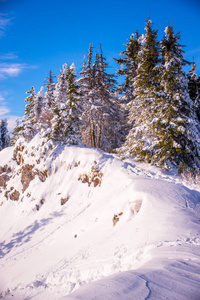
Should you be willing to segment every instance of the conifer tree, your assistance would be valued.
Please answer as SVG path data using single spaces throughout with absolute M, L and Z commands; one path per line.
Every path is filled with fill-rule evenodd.
M 128 43 L 123 44 L 127 46 L 125 51 L 124 51 L 119 54 L 125 56 L 125 57 L 114 60 L 121 66 L 121 69 L 116 72 L 120 75 L 124 75 L 125 77 L 125 83 L 120 86 L 118 88 L 120 92 L 124 94 L 123 100 L 127 100 L 125 101 L 128 102 L 133 99 L 134 83 L 134 81 L 136 74 L 139 61 L 138 60 L 138 54 L 141 48 L 141 44 L 140 37 L 138 31 L 136 31 L 136 33 L 131 35 L 130 39 L 128 39 Z
M 61 70 L 55 90 L 55 108 L 53 112 L 54 113 L 54 117 L 52 121 L 52 131 L 51 136 L 53 140 L 59 141 L 68 144 L 77 144 L 81 142 L 80 124 L 81 122 L 79 118 L 79 110 L 77 102 L 78 102 L 78 87 L 76 83 L 76 79 L 75 68 L 74 64 L 70 67 L 68 69 L 66 63 Z
M 11 143 L 10 141 L 11 145 L 14 145 L 20 136 L 20 132 L 23 130 L 22 123 L 21 125 L 19 119 L 17 119 L 15 123 L 15 126 L 12 133 Z
M 98 107 L 98 116 L 96 126 L 97 131 L 96 132 L 96 147 L 109 151 L 119 146 L 120 142 L 120 137 L 119 133 L 120 129 L 119 118 L 120 120 L 119 106 L 117 102 L 117 99 L 115 95 L 116 83 L 115 76 L 107 72 L 108 67 L 109 67 L 103 55 L 102 47 L 100 44 L 100 56 L 96 55 L 95 66 L 96 64 L 95 85 L 95 89 L 96 103 Z
M 183 70 L 183 66 L 187 64 L 183 56 L 182 46 L 177 42 L 181 39 L 179 33 L 175 35 L 173 31 L 173 27 L 169 26 L 165 30 L 165 35 L 161 43 L 163 64 L 161 68 L 161 76 L 162 100 L 160 102 L 158 118 L 154 124 L 158 141 L 154 149 L 155 154 L 152 159 L 154 162 L 169 167 L 170 163 L 179 167 L 182 165 L 192 168 L 200 168 L 200 135 L 199 126 L 196 121 L 193 102 L 190 98 L 188 91 L 188 82 L 187 77 Z
M 85 59 L 84 60 L 83 67 L 80 73 L 80 78 L 78 79 L 78 83 L 80 87 L 80 95 L 82 110 L 83 110 L 82 114 L 82 118 L 83 124 L 81 129 L 82 135 L 82 139 L 83 143 L 89 145 L 93 147 L 95 146 L 94 143 L 94 126 L 93 117 L 91 113 L 90 108 L 92 104 L 94 101 L 94 90 L 95 72 L 95 68 L 94 64 L 92 67 L 93 53 L 93 46 L 94 45 L 90 44 L 88 54 L 88 59 L 86 64 Z
M 36 127 L 39 129 L 41 129 L 42 125 L 42 119 L 41 117 L 44 110 L 45 103 L 44 96 L 44 88 L 43 85 L 37 95 L 36 100 L 35 98 L 35 103 L 34 107 L 35 111 Z
M 196 65 L 193 61 L 191 69 L 188 73 L 188 89 L 190 97 L 193 100 L 195 112 L 198 120 L 200 123 L 200 75 L 199 77 L 196 73 Z
M 9 146 L 9 136 L 7 126 L 7 119 L 5 118 L 1 120 L 0 123 L 0 150 L 1 150 Z
M 44 96 L 46 100 L 46 104 L 48 109 L 50 109 L 54 106 L 55 98 L 54 96 L 55 84 L 53 80 L 53 76 L 51 71 L 50 70 L 48 78 L 46 80 L 46 85 L 47 89 Z
M 81 73 L 81 77 L 79 80 L 82 95 L 81 99 L 83 110 L 82 118 L 83 122 L 82 132 L 83 138 L 83 143 L 91 146 L 100 148 L 109 151 L 117 146 L 119 141 L 119 125 L 117 116 L 118 110 L 114 94 L 116 82 L 113 75 L 107 73 L 108 66 L 103 55 L 102 49 L 100 47 L 100 55 L 96 53 L 95 59 L 92 65 L 92 44 L 90 46 L 87 65 L 85 63 Z
M 80 118 L 81 116 L 81 108 L 79 102 L 80 102 L 79 97 L 79 93 L 78 91 L 79 87 L 77 83 L 76 72 L 74 63 L 69 67 L 68 68 L 66 74 L 66 79 L 68 87 L 67 90 L 68 99 L 67 104 L 67 113 L 65 121 L 67 124 L 67 133 L 66 131 L 67 139 L 67 143 L 70 144 L 80 144 L 82 139 L 80 128 L 82 124 L 82 122 Z
M 50 136 L 51 128 L 51 123 L 54 116 L 53 111 L 53 110 L 55 106 L 55 98 L 54 94 L 55 88 L 55 84 L 53 80 L 52 72 L 50 70 L 48 78 L 45 79 L 46 91 L 43 96 L 43 92 L 42 94 L 42 108 L 40 117 L 41 125 L 41 126 L 43 130 L 46 130 L 45 134 L 48 138 Z
M 157 40 L 157 34 L 158 30 L 153 29 L 151 20 L 149 19 L 146 23 L 146 33 L 143 38 L 142 45 L 138 54 L 138 65 L 134 82 L 134 100 L 130 109 L 128 122 L 133 125 L 122 148 L 122 151 L 133 154 L 139 159 L 149 161 L 152 154 L 155 137 L 153 126 L 153 122 L 156 111 L 156 103 L 159 96 L 159 79 L 157 66 L 160 61 L 159 54 L 159 44 Z
M 130 130 L 133 124 L 127 121 L 128 117 L 129 110 L 131 105 L 134 100 L 134 82 L 136 75 L 139 61 L 138 60 L 138 54 L 142 47 L 141 40 L 142 37 L 139 34 L 137 30 L 134 35 L 133 33 L 128 41 L 125 45 L 127 49 L 119 54 L 125 56 L 115 60 L 122 68 L 116 72 L 119 74 L 125 76 L 125 82 L 121 84 L 117 87 L 117 91 L 120 96 L 119 101 L 121 112 L 121 124 L 122 140 L 124 143 L 124 139 Z
M 65 115 L 67 99 L 67 87 L 66 74 L 67 66 L 68 65 L 64 64 L 60 71 L 60 74 L 59 74 L 57 83 L 55 87 L 55 102 L 54 106 L 53 111 L 54 116 L 52 120 L 52 125 L 51 138 L 58 141 L 62 141 L 65 135 L 64 133 L 66 130 L 66 125 L 64 120 L 63 115 Z
M 25 98 L 25 102 L 27 102 L 26 106 L 25 107 L 25 111 L 24 116 L 22 120 L 22 129 L 20 133 L 21 134 L 28 140 L 31 140 L 37 132 L 36 124 L 37 124 L 35 109 L 35 107 L 37 96 L 34 87 L 31 87 L 30 91 L 25 92 L 30 95 L 29 96 Z

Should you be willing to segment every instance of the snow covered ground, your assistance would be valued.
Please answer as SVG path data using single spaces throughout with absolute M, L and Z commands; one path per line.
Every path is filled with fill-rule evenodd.
M 13 148 L 7 148 L 0 152 L 0 166 L 9 165 L 12 170 L 6 188 L 1 187 L 0 200 L 0 299 L 32 299 L 36 300 L 49 299 L 88 299 L 122 300 L 131 299 L 155 299 L 200 300 L 200 193 L 197 186 L 186 186 L 175 173 L 164 173 L 160 169 L 129 159 L 122 161 L 115 155 L 82 146 L 62 146 L 52 149 L 50 145 L 46 144 L 39 148 L 39 137 L 35 137 L 21 152 L 24 160 L 19 164 L 13 160 Z M 22 167 L 28 164 L 37 172 L 48 175 L 44 180 L 36 175 L 25 190 L 21 181 Z M 18 201 L 9 200 L 9 194 L 15 189 L 21 194 Z M 7 190 L 8 200 L 4 195 Z

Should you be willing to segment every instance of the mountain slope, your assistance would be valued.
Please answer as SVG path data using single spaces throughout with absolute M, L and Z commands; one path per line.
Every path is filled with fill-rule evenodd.
M 163 173 L 159 169 L 136 163 L 130 160 L 122 161 L 115 156 L 96 149 L 92 149 L 82 146 L 57 146 L 43 142 L 40 136 L 36 136 L 28 145 L 20 141 L 14 148 L 9 148 L 0 152 L 0 163 L 3 168 L 1 176 L 9 175 L 5 185 L 1 187 L 0 200 L 1 235 L 0 290 L 3 299 L 58 299 L 64 297 L 63 299 L 134 299 L 197 299 L 200 294 L 200 241 L 199 232 L 200 194 L 197 190 L 184 186 L 178 177 Z M 12 201 L 14 190 L 19 200 Z

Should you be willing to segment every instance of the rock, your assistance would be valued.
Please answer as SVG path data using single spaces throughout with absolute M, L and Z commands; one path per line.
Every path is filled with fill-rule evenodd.
M 122 217 L 123 213 L 124 212 L 120 212 L 120 213 L 116 215 L 115 213 L 112 221 L 113 221 L 113 225 L 114 227 L 119 220 L 121 215 Z
M 117 225 L 116 224 L 119 220 L 119 219 L 118 215 L 114 215 L 112 222 L 113 220 L 113 226 Z
M 3 166 L 0 166 L 0 174 L 5 173 L 3 172 L 10 173 L 12 171 L 11 166 L 10 168 L 7 164 Z
M 9 193 L 9 191 L 5 191 L 4 197 L 5 196 L 7 200 L 9 196 L 8 197 Z
M 101 185 L 101 181 L 100 178 L 96 177 L 96 179 L 95 177 L 93 181 L 94 183 L 94 187 L 98 186 L 99 185 L 100 186 Z
M 61 198 L 61 205 L 64 205 L 69 199 L 68 195 L 66 198 Z
M 77 179 L 83 183 L 88 183 L 89 185 L 89 178 L 87 174 L 82 174 L 78 176 L 80 177 Z
M 20 196 L 20 195 L 19 191 L 15 190 L 10 194 L 10 199 L 16 201 L 18 201 Z
M 40 180 L 43 182 L 46 180 L 47 175 L 47 171 L 46 170 L 44 171 L 43 172 L 37 169 L 36 171 Z
M 92 171 L 88 174 L 80 174 L 78 180 L 82 182 L 83 183 L 88 183 L 88 186 L 92 185 L 90 184 L 93 183 L 94 185 L 94 187 L 99 186 L 101 186 L 102 179 L 103 173 L 101 173 L 97 170 L 94 171 L 92 168 Z
M 27 189 L 30 183 L 35 177 L 35 172 L 33 170 L 33 166 L 28 164 L 26 164 L 26 165 L 22 167 L 21 181 L 23 186 L 23 192 Z
M 14 149 L 13 154 L 13 158 L 17 163 L 19 165 L 23 163 L 24 161 L 24 159 L 21 152 L 23 152 L 24 148 L 24 146 L 18 146 Z
M 4 188 L 5 190 L 6 186 L 6 182 L 9 181 L 10 178 L 11 177 L 6 174 L 3 175 L 1 175 L 0 178 L 0 186 Z

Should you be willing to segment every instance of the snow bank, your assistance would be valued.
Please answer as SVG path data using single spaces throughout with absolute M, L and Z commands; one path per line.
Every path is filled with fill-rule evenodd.
M 0 152 L 1 165 L 5 164 L 12 165 L 12 175 L 5 189 L 10 191 L 11 187 L 18 189 L 20 196 L 18 201 L 12 201 L 4 196 L 5 190 L 1 187 L 0 199 L 1 237 L 0 290 L 3 299 L 60 299 L 112 299 L 161 299 L 194 299 L 195 294 L 200 294 L 199 283 L 199 266 L 200 246 L 199 229 L 200 193 L 182 185 L 177 177 L 163 174 L 156 167 L 151 170 L 132 161 L 121 161 L 115 156 L 96 149 L 74 146 L 55 146 L 44 144 L 40 148 L 42 141 L 37 137 L 20 152 L 23 156 L 23 162 L 19 164 L 12 160 L 12 148 Z M 28 164 L 33 166 L 33 171 L 38 170 L 24 192 L 21 180 L 22 167 Z M 38 177 L 39 172 L 47 174 L 46 178 Z

